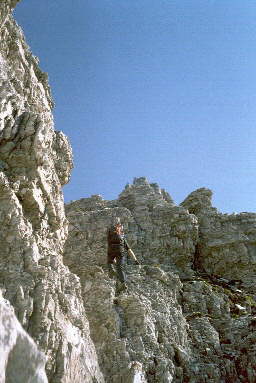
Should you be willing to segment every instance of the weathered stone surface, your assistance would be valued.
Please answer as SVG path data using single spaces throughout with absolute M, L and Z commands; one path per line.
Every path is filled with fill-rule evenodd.
M 212 269 L 206 270 L 202 266 L 207 260 L 204 250 L 215 234 L 213 225 L 220 217 L 225 216 L 226 225 L 221 238 L 226 241 L 230 232 L 237 235 L 237 226 L 233 227 L 233 216 L 223 215 L 211 206 L 212 191 L 203 188 L 192 193 L 181 206 L 175 206 L 170 196 L 166 198 L 159 187 L 151 184 L 144 178 L 139 178 L 131 185 L 127 185 L 116 201 L 104 201 L 101 196 L 94 196 L 70 203 L 66 207 L 67 217 L 70 223 L 70 230 L 63 260 L 81 279 L 84 304 L 90 325 L 92 338 L 96 347 L 100 365 L 107 382 L 128 381 L 127 374 L 132 362 L 140 366 L 139 382 L 243 382 L 255 382 L 256 368 L 253 345 L 256 307 L 255 297 L 243 289 L 239 289 L 220 273 L 212 273 Z M 106 268 L 107 237 L 106 231 L 114 216 L 120 217 L 125 229 L 128 241 L 141 262 L 141 266 L 136 266 L 130 263 L 127 267 L 128 279 L 128 292 L 120 292 L 116 277 L 109 275 Z M 229 263 L 227 259 L 223 269 L 228 274 Z M 214 267 L 214 253 L 208 261 Z M 240 278 L 250 271 L 240 270 Z M 244 219 L 250 227 L 249 214 Z
M 54 131 L 51 109 L 53 105 L 46 74 L 41 71 L 38 65 L 38 59 L 33 56 L 26 44 L 22 32 L 13 19 L 10 10 L 15 5 L 15 1 L 1 1 L 0 6 L 0 133 L 0 214 L 1 220 L 0 243 L 0 283 L 5 292 L 5 298 L 10 301 L 23 328 L 30 334 L 47 357 L 46 368 L 49 380 L 54 383 L 63 382 L 100 382 L 104 380 L 98 366 L 94 346 L 90 338 L 89 329 L 80 293 L 80 283 L 78 277 L 74 275 L 63 265 L 62 258 L 63 246 L 66 239 L 68 226 L 65 214 L 61 186 L 68 181 L 72 164 L 72 155 L 70 146 L 63 133 Z M 23 343 L 18 343 L 13 356 L 16 364 L 20 355 L 22 361 Z
M 175 270 L 180 270 L 184 275 L 191 273 L 191 267 L 198 236 L 198 224 L 195 216 L 189 213 L 183 208 L 179 206 L 175 206 L 171 198 L 166 192 L 161 190 L 157 184 L 149 184 L 147 180 L 143 178 L 135 178 L 133 185 L 129 185 L 120 195 L 118 201 L 120 205 L 125 207 L 130 210 L 132 216 L 136 227 L 135 231 L 131 228 L 128 232 L 132 232 L 130 237 L 134 237 L 134 232 L 137 233 L 137 238 L 131 238 L 132 245 L 135 246 L 140 259 L 147 263 L 154 264 L 162 263 L 171 267 Z
M 191 193 L 181 205 L 197 216 L 199 223 L 199 240 L 197 246 L 197 255 L 195 260 L 198 268 L 210 274 L 225 278 L 232 283 L 237 283 L 237 286 L 242 286 L 252 293 L 256 293 L 256 213 L 224 214 L 217 211 L 217 209 L 212 207 L 211 202 L 211 191 L 203 188 Z
M 8 301 L 4 300 L 0 295 L 0 378 L 1 383 L 17 383 L 15 382 L 24 383 L 47 383 L 48 381 L 45 372 L 45 368 L 46 357 L 38 349 L 32 338 L 28 336 L 15 316 L 13 310 Z

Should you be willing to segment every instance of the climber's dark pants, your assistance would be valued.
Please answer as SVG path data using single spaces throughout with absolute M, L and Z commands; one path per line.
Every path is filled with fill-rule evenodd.
M 113 264 L 114 266 L 114 261 L 116 258 L 116 269 L 119 280 L 123 283 L 126 282 L 126 275 L 124 269 L 125 261 L 125 257 L 124 252 L 123 250 L 119 248 L 115 249 L 111 249 L 111 247 L 108 251 L 108 260 L 107 258 L 108 268 L 110 272 L 113 272 L 114 271 Z

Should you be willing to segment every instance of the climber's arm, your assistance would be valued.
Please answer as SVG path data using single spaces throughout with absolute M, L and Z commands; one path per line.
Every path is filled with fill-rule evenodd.
M 134 253 L 130 247 L 127 241 L 125 239 L 124 242 L 125 248 L 127 251 L 129 256 L 133 259 L 136 264 L 139 264 L 139 262 L 136 257 Z

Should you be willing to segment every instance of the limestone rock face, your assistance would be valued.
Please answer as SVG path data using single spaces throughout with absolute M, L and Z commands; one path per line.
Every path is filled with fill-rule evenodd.
M 134 180 L 133 184 L 127 185 L 116 201 L 105 201 L 97 195 L 67 204 L 66 211 L 70 227 L 69 236 L 65 246 L 64 262 L 80 277 L 85 308 L 101 369 L 107 382 L 196 382 L 254 382 L 256 378 L 255 347 L 253 342 L 256 322 L 256 300 L 247 283 L 253 272 L 239 265 L 245 260 L 233 258 L 233 268 L 244 285 L 239 288 L 234 283 L 228 258 L 238 252 L 236 247 L 223 261 L 221 269 L 216 268 L 221 254 L 212 252 L 211 241 L 216 240 L 216 227 L 220 221 L 226 223 L 218 232 L 221 239 L 218 245 L 219 253 L 228 246 L 247 246 L 247 239 L 243 233 L 253 232 L 253 214 L 239 215 L 234 226 L 234 215 L 221 215 L 211 204 L 212 191 L 204 188 L 195 191 L 179 206 L 175 206 L 170 196 L 155 184 L 151 184 L 143 177 Z M 107 229 L 111 224 L 113 217 L 120 217 L 129 243 L 141 264 L 137 266 L 130 261 L 126 267 L 128 278 L 128 291 L 121 291 L 117 276 L 110 275 L 106 266 L 107 242 Z M 232 233 L 232 245 L 227 242 Z
M 191 266 L 198 236 L 198 227 L 196 217 L 180 206 L 175 206 L 170 196 L 156 184 L 149 184 L 145 178 L 135 178 L 133 184 L 126 187 L 119 197 L 119 204 L 129 209 L 133 218 L 133 225 L 135 225 L 135 229 L 128 229 L 132 232 L 129 237 L 132 247 L 136 246 L 136 251 L 140 259 L 150 264 L 156 264 L 163 263 L 169 266 L 174 270 L 178 270 L 185 275 L 191 272 Z
M 38 349 L 32 338 L 28 336 L 15 316 L 13 310 L 8 301 L 7 301 L 0 297 L 0 351 L 1 349 L 0 358 L 0 380 L 2 383 L 9 382 L 16 383 L 14 382 L 26 383 L 30 382 L 37 383 L 47 383 L 48 381 L 45 372 L 45 368 L 46 357 Z
M 46 74 L 41 71 L 38 65 L 38 59 L 33 56 L 26 44 L 21 30 L 16 24 L 11 15 L 11 8 L 15 5 L 16 1 L 1 1 L 0 6 L 0 182 L 0 214 L 1 220 L 0 243 L 0 285 L 4 292 L 4 297 L 10 301 L 23 328 L 30 334 L 47 357 L 46 369 L 50 382 L 102 382 L 103 378 L 99 369 L 94 346 L 90 338 L 88 325 L 80 293 L 80 283 L 78 277 L 71 273 L 62 261 L 63 246 L 67 236 L 68 225 L 65 215 L 61 186 L 69 180 L 72 163 L 72 155 L 70 146 L 64 134 L 54 131 L 52 114 L 51 110 L 53 105 Z M 11 359 L 16 363 L 19 357 L 25 361 L 22 354 L 28 338 L 22 333 L 16 335 L 14 327 L 13 342 L 18 342 Z M 7 372 L 7 381 L 14 382 L 12 376 Z
M 211 202 L 211 191 L 203 188 L 191 193 L 181 205 L 197 216 L 199 223 L 199 240 L 197 246 L 197 255 L 195 260 L 198 268 L 210 274 L 222 277 L 234 282 L 239 286 L 254 294 L 256 293 L 256 213 L 224 214 L 217 211 L 217 209 L 212 207 Z

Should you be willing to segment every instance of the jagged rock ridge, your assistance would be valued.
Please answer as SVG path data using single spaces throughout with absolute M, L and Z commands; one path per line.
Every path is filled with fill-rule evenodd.
M 256 214 L 244 213 L 236 215 L 220 214 L 211 204 L 212 191 L 204 188 L 196 190 L 179 206 L 175 206 L 170 196 L 155 184 L 150 184 L 144 177 L 135 179 L 133 185 L 127 185 L 116 201 L 105 201 L 98 195 L 72 202 L 65 207 L 70 226 L 69 236 L 65 246 L 64 262 L 80 277 L 82 285 L 82 295 L 101 369 L 107 382 L 126 382 L 132 371 L 138 382 L 252 382 L 256 381 L 255 347 L 256 305 L 254 281 L 255 228 Z M 106 230 L 114 216 L 120 216 L 130 244 L 141 263 L 139 267 L 131 264 L 127 265 L 129 292 L 119 293 L 117 279 L 109 277 L 106 266 L 107 239 Z

